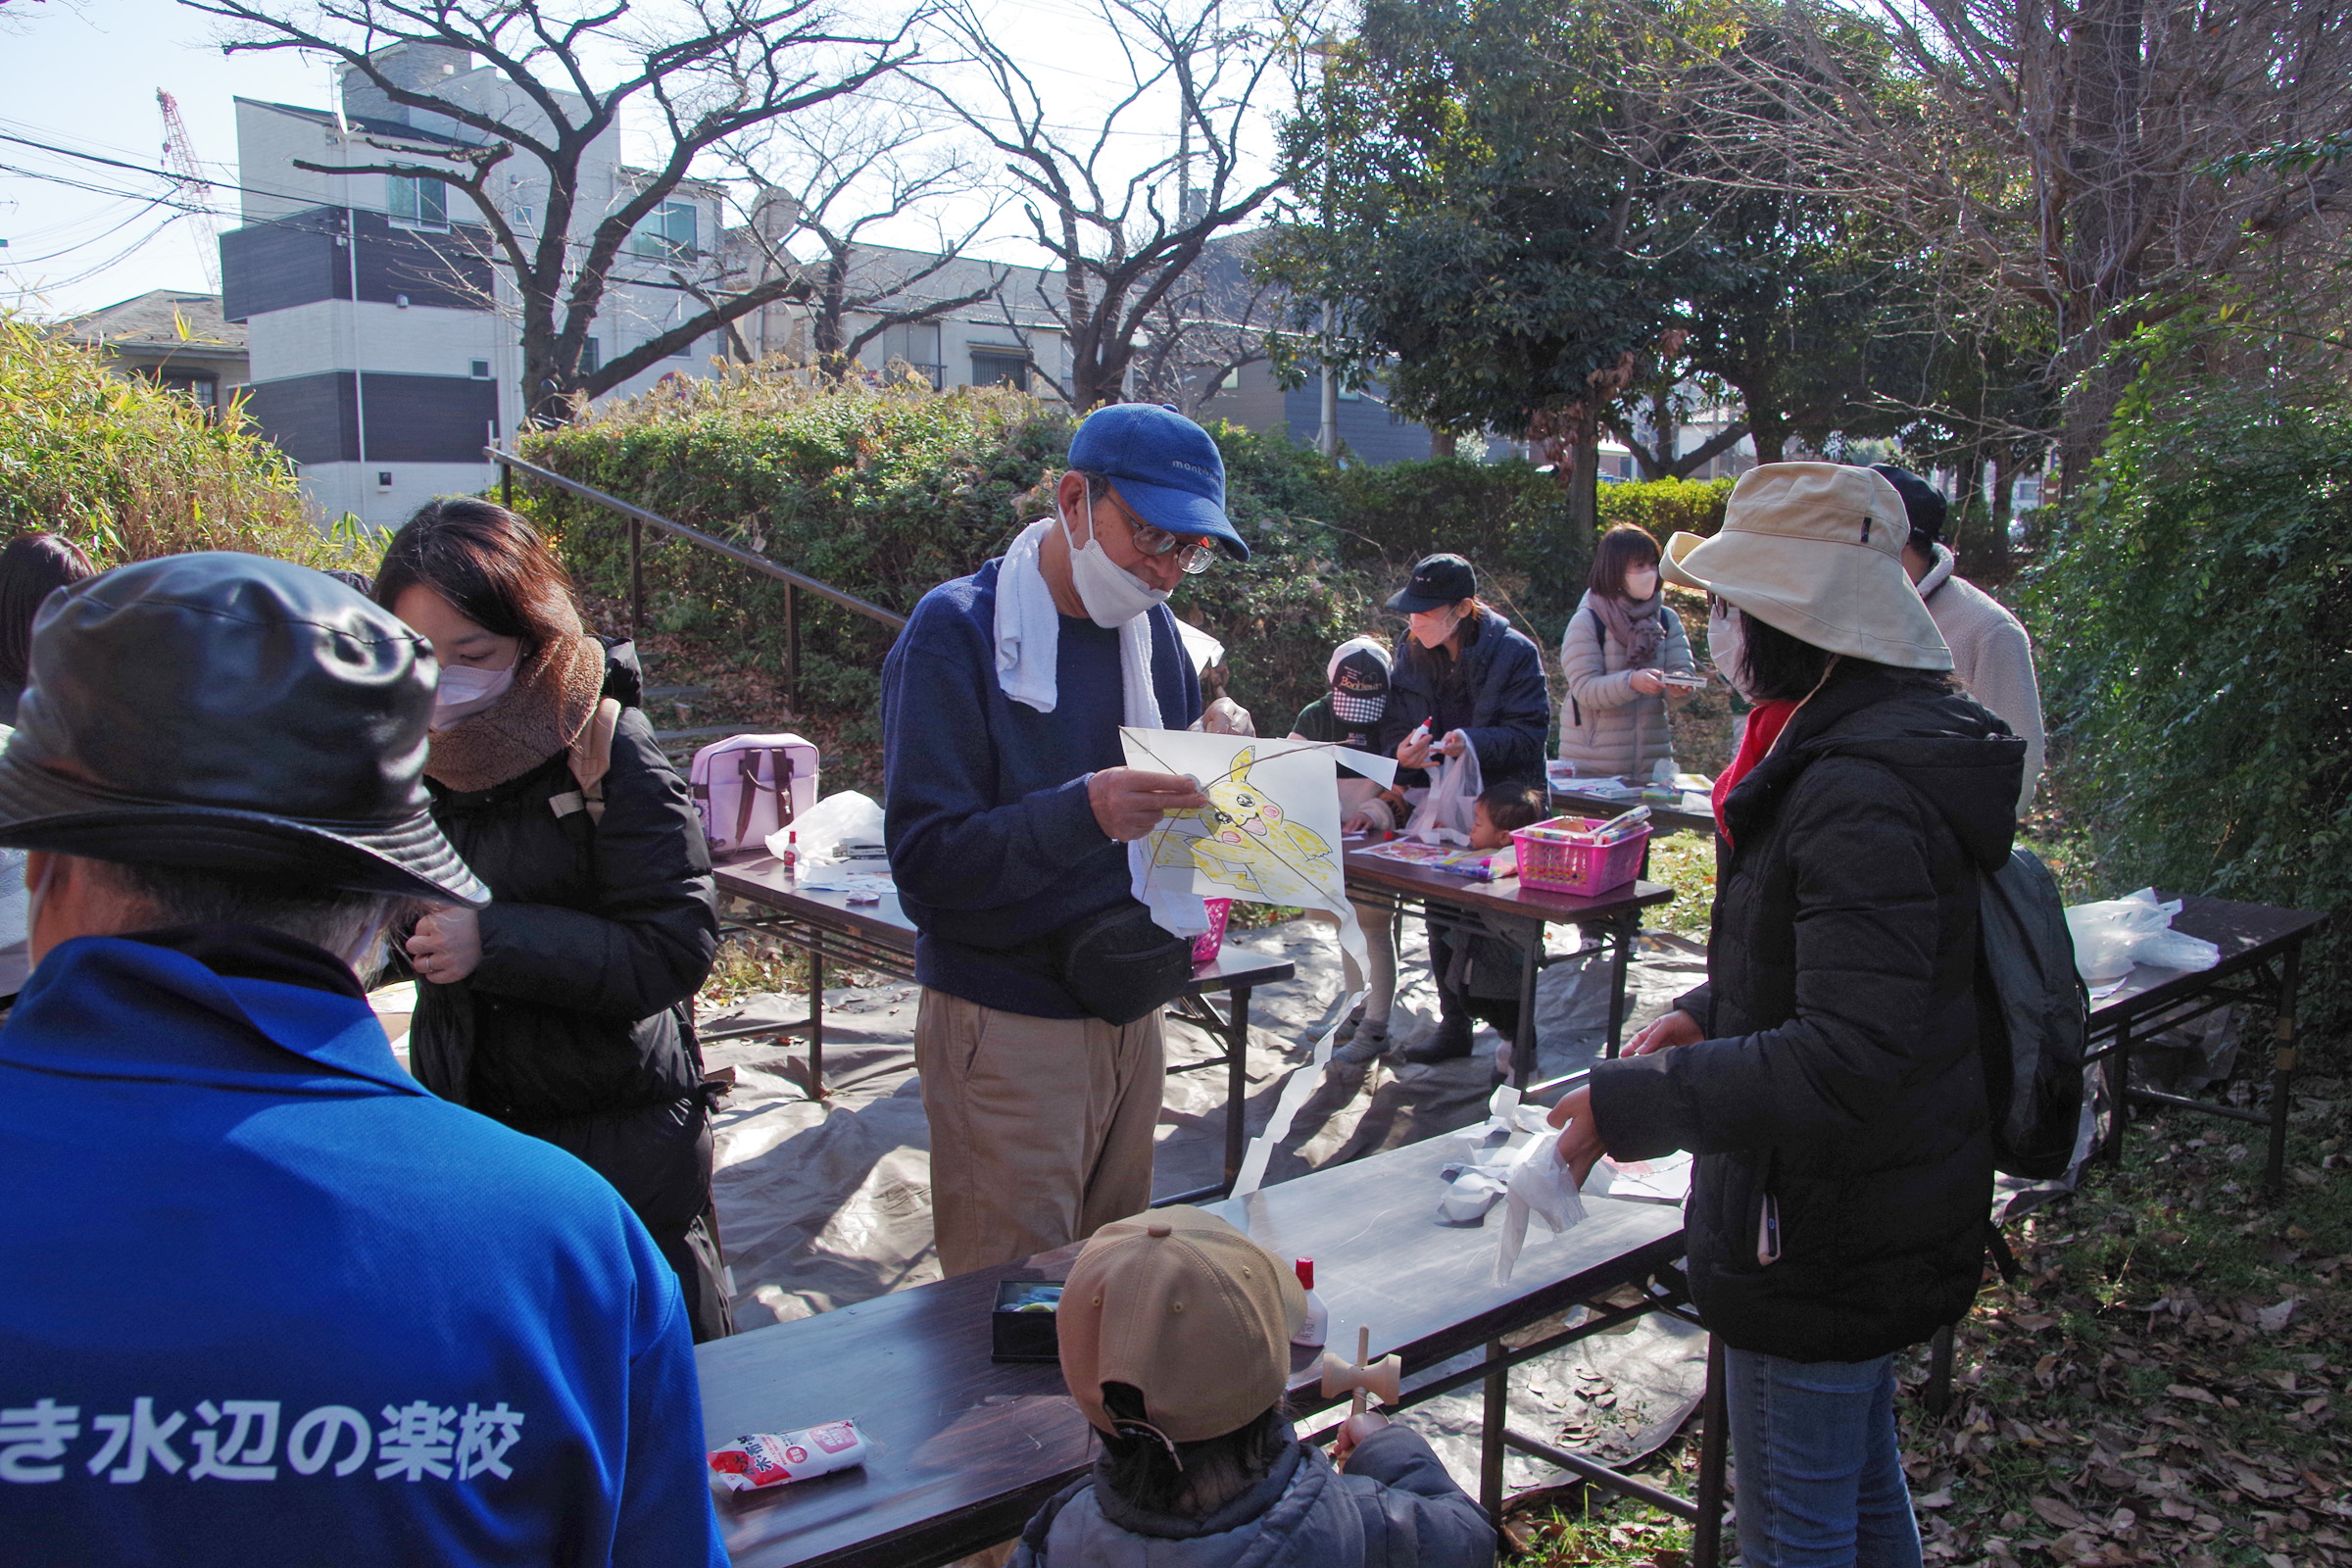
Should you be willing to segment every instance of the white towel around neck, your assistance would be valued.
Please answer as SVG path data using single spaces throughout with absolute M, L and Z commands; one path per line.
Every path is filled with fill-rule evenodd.
M 994 658 L 1001 690 L 1009 698 L 1045 714 L 1057 708 L 1057 657 L 1060 614 L 1039 565 L 1042 542 L 1057 524 L 1051 518 L 1032 522 L 1009 546 L 1001 564 L 995 607 Z M 1148 612 L 1117 628 L 1121 662 L 1122 723 L 1131 728 L 1165 729 L 1152 677 L 1152 617 Z M 1176 936 L 1205 934 L 1209 923 L 1200 896 L 1147 888 L 1149 838 L 1128 844 L 1132 894 L 1151 908 L 1154 922 Z

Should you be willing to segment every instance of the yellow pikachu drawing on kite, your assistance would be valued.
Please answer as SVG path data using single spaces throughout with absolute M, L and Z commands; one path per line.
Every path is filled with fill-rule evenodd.
M 1192 865 L 1210 880 L 1236 889 L 1243 897 L 1258 902 L 1323 904 L 1336 877 L 1329 845 L 1320 835 L 1288 821 L 1281 807 L 1250 781 L 1255 748 L 1237 752 L 1227 773 L 1200 786 L 1211 803 L 1207 808 L 1169 817 L 1157 835 L 1152 863 L 1162 865 Z

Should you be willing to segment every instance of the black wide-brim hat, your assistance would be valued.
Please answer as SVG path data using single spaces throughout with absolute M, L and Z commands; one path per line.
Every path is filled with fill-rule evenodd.
M 113 861 L 215 870 L 283 885 L 288 892 L 334 890 L 389 894 L 479 906 L 491 897 L 433 822 L 422 775 L 437 670 L 424 644 L 397 618 L 326 574 L 290 563 L 238 553 L 205 552 L 131 564 L 53 594 L 37 615 L 17 729 L 0 755 L 0 844 Z

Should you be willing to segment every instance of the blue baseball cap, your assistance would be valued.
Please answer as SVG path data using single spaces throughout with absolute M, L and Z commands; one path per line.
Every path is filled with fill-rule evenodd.
M 1100 408 L 1085 419 L 1070 443 L 1069 466 L 1111 480 L 1120 500 L 1145 521 L 1174 535 L 1214 538 L 1232 561 L 1248 562 L 1250 551 L 1224 513 L 1225 468 L 1215 441 L 1200 425 L 1167 406 L 1124 402 Z

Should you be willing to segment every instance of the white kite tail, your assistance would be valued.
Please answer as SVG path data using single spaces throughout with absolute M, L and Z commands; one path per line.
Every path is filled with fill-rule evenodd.
M 1260 1189 L 1272 1152 L 1287 1137 L 1299 1110 L 1318 1085 L 1331 1059 L 1337 1031 L 1349 1012 L 1365 997 L 1369 958 L 1354 906 L 1344 898 L 1330 911 L 1339 918 L 1339 938 L 1344 959 L 1346 993 L 1332 1015 L 1332 1020 L 1317 1036 L 1308 1061 L 1291 1070 L 1283 1084 L 1269 1122 L 1249 1144 L 1231 1197 L 1242 1198 Z

